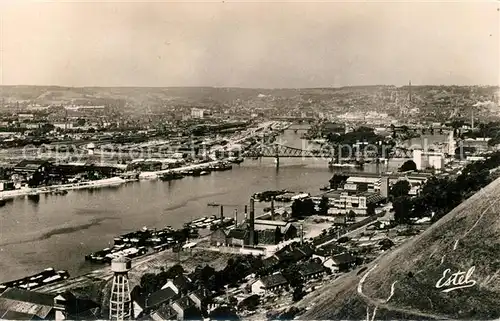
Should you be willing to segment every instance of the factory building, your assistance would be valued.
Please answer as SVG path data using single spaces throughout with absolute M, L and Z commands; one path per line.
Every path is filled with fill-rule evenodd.
M 37 292 L 16 288 L 9 288 L 0 295 L 0 319 L 5 320 L 95 320 L 99 319 L 100 313 L 100 306 L 91 300 L 76 297 L 69 291 L 59 294 L 53 294 Z
M 191 111 L 191 117 L 193 118 L 197 118 L 201 119 L 204 118 L 204 110 L 202 109 L 196 108 L 192 108 Z
M 295 238 L 298 234 L 298 228 L 291 223 L 278 220 L 265 220 L 261 219 L 257 220 L 255 218 L 254 199 L 250 198 L 249 215 L 243 223 L 229 230 L 226 237 L 222 229 L 216 230 L 211 236 L 211 241 L 212 245 L 222 245 L 237 246 L 241 247 L 246 246 L 253 246 L 259 244 L 277 244 L 282 241 Z
M 444 168 L 444 160 L 445 158 L 444 153 L 438 152 L 426 152 L 418 149 L 413 151 L 413 161 L 415 162 L 417 170 L 421 170 L 429 168 L 433 168 L 439 170 Z
M 372 177 L 354 176 L 350 176 L 346 181 L 343 187 L 344 190 L 347 191 L 356 193 L 361 192 L 377 192 L 380 190 L 380 186 L 381 182 L 380 177 Z
M 372 215 L 376 207 L 380 204 L 385 201 L 386 198 L 377 193 L 369 192 L 365 192 L 354 195 L 350 195 L 346 192 L 333 191 L 322 195 L 328 197 L 330 207 L 328 210 L 328 215 L 345 215 L 352 211 L 357 215 L 361 216 Z

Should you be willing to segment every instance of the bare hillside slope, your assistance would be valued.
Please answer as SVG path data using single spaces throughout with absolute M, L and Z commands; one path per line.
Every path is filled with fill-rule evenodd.
M 500 179 L 497 179 L 453 210 L 422 234 L 394 251 L 383 256 L 370 264 L 364 272 L 358 275 L 355 271 L 337 280 L 312 298 L 306 298 L 303 305 L 314 305 L 300 318 L 307 319 L 382 319 L 386 318 L 439 319 L 491 319 L 500 317 Z

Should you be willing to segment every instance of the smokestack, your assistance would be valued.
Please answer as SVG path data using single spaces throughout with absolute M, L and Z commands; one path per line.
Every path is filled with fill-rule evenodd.
M 251 245 L 255 245 L 254 219 L 255 219 L 254 199 L 252 196 L 250 199 L 250 210 L 248 223 L 249 231 L 249 244 Z
M 471 126 L 473 130 L 474 128 L 474 109 L 472 109 L 471 122 Z
M 221 221 L 224 219 L 223 208 L 222 204 L 220 207 L 220 217 Z
M 411 83 L 411 79 L 409 82 L 409 101 L 411 104 L 412 100 L 412 94 Z
M 271 220 L 274 220 L 274 215 L 275 211 L 274 204 L 274 196 L 271 200 Z
M 303 224 L 301 224 L 300 227 L 300 242 L 302 246 L 303 243 Z
M 238 211 L 239 210 L 235 209 L 234 218 L 235 222 L 234 227 L 237 228 L 238 222 Z
M 247 214 L 247 205 L 245 205 L 244 209 L 244 213 Z

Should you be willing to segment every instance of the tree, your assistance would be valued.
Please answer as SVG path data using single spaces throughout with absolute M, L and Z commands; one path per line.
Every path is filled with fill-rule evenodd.
M 399 224 L 405 224 L 409 222 L 410 218 L 412 203 L 409 197 L 407 196 L 404 196 L 396 198 L 393 201 L 393 208 L 395 213 L 394 216 L 395 221 Z
M 302 215 L 302 201 L 298 199 L 297 199 L 295 200 L 294 200 L 291 206 L 291 216 L 295 218 L 301 217 Z
M 44 179 L 44 175 L 40 172 L 35 172 L 32 177 L 28 180 L 28 186 L 32 188 L 35 187 L 37 187 L 43 183 Z
M 168 269 L 166 273 L 167 273 L 169 278 L 172 279 L 178 276 L 183 274 L 185 272 L 181 264 L 175 264 Z
M 296 264 L 290 264 L 282 273 L 283 275 L 287 280 L 290 286 L 296 288 L 294 287 L 302 286 L 303 282 L 303 281 L 299 273 L 299 272 L 298 268 Z
M 326 196 L 322 196 L 322 197 L 319 204 L 319 210 L 318 214 L 323 215 L 327 215 L 329 206 L 329 200 Z
M 237 314 L 234 310 L 235 309 L 228 307 L 230 306 L 220 306 L 211 311 L 209 316 L 211 320 L 240 320 L 239 316 Z
M 406 180 L 398 180 L 392 187 L 389 194 L 393 199 L 404 196 L 407 196 L 409 192 L 411 189 L 410 183 Z
M 347 180 L 349 177 L 349 176 L 338 174 L 334 174 L 330 180 L 329 182 L 330 184 L 330 188 L 333 189 L 337 189 L 343 185 Z
M 156 275 L 152 273 L 146 273 L 141 277 L 140 284 L 141 288 L 145 290 L 143 291 L 148 294 L 155 292 L 158 288 L 159 286 L 158 279 Z
M 314 214 L 315 212 L 315 205 L 314 201 L 310 198 L 307 198 L 302 201 L 303 216 L 310 216 Z
M 258 306 L 260 302 L 260 296 L 256 294 L 248 297 L 241 301 L 239 305 L 238 306 L 239 309 L 246 310 L 255 310 Z
M 417 170 L 417 167 L 414 161 L 412 160 L 407 160 L 406 162 L 402 164 L 402 165 L 399 169 L 399 171 L 403 172 Z
M 86 121 L 86 120 L 82 118 L 78 118 L 80 119 L 77 119 L 76 124 L 79 127 L 81 127 L 85 125 Z
M 302 285 L 298 285 L 300 286 L 295 287 L 292 298 L 293 302 L 295 302 L 299 301 L 303 298 L 304 294 Z
M 293 202 L 291 207 L 292 213 L 292 217 L 296 218 L 300 218 L 300 217 L 313 215 L 315 211 L 315 205 L 311 198 L 307 198 L 305 199 L 297 199 Z
M 353 222 L 351 221 L 355 221 L 356 213 L 352 210 L 351 210 L 347 213 L 346 218 L 347 220 Z

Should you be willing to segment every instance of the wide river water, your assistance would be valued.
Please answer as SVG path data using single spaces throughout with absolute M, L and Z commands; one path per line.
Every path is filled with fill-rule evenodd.
M 114 188 L 72 191 L 63 196 L 51 195 L 42 195 L 37 203 L 25 198 L 19 198 L 0 209 L 0 282 L 18 278 L 37 272 L 48 267 L 69 270 L 72 276 L 90 271 L 97 266 L 84 261 L 84 256 L 89 253 L 106 247 L 112 243 L 114 237 L 120 234 L 140 229 L 144 226 L 160 228 L 168 225 L 179 227 L 189 220 L 207 215 L 218 214 L 219 209 L 207 206 L 207 202 L 213 202 L 239 206 L 239 219 L 243 218 L 243 206 L 248 203 L 250 195 L 255 192 L 274 189 L 287 189 L 292 191 L 319 194 L 319 187 L 327 184 L 332 174 L 327 165 L 327 160 L 299 159 L 295 158 L 281 159 L 279 169 L 275 168 L 274 160 L 265 158 L 261 160 L 246 160 L 240 165 L 235 165 L 231 171 L 217 172 L 201 177 L 187 177 L 181 180 L 169 182 L 155 181 L 143 181 L 130 183 Z M 280 137 L 286 145 L 300 147 L 303 143 L 300 138 L 301 131 L 288 130 Z M 226 206 L 224 215 L 233 215 L 234 207 Z M 374 171 L 376 166 L 370 164 L 365 170 Z M 256 203 L 261 207 L 266 205 Z

